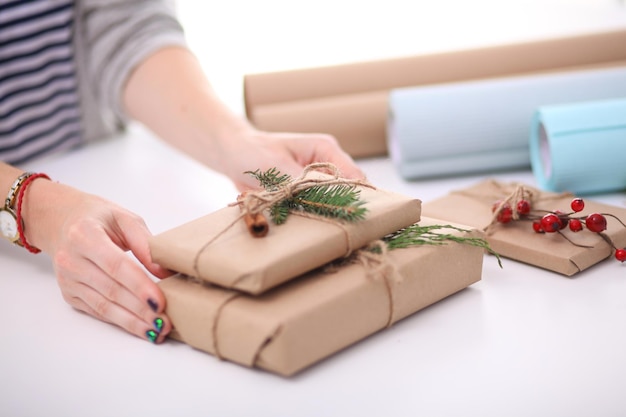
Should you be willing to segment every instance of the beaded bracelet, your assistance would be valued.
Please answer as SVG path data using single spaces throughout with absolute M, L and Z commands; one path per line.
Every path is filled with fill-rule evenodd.
M 36 254 L 42 251 L 41 250 L 29 244 L 26 239 L 22 215 L 22 204 L 25 192 L 29 185 L 35 180 L 39 178 L 44 178 L 50 180 L 49 176 L 43 173 L 36 173 L 31 175 L 23 182 L 21 187 L 17 198 L 16 213 L 16 217 L 17 225 L 19 236 L 19 240 L 24 248 L 25 248 L 30 252 Z

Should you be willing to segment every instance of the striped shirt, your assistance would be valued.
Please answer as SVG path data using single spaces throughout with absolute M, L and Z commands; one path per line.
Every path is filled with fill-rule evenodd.
M 0 0 L 0 161 L 17 164 L 32 158 L 59 150 L 71 148 L 81 143 L 81 121 L 77 87 L 76 67 L 73 58 L 72 35 L 74 12 L 74 2 L 70 0 Z

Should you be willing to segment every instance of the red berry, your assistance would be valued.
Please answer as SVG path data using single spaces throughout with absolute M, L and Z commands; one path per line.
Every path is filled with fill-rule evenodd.
M 538 233 L 544 233 L 544 231 L 540 222 L 536 221 L 535 220 L 532 225 L 535 232 Z
M 574 212 L 579 212 L 583 210 L 585 205 L 583 199 L 581 198 L 574 198 L 571 203 L 571 207 Z
M 517 202 L 517 212 L 521 215 L 527 215 L 530 213 L 531 207 L 530 202 L 526 200 L 523 199 Z
M 557 215 L 559 219 L 560 223 L 560 229 L 562 229 L 566 228 L 569 222 L 569 219 L 566 214 L 559 210 L 552 212 Z
M 583 229 L 582 222 L 578 219 L 571 219 L 569 222 L 569 228 L 574 232 L 578 232 L 582 230 Z
M 607 229 L 607 222 L 605 216 L 598 213 L 594 213 L 587 216 L 585 223 L 588 229 L 593 232 L 599 233 Z
M 496 218 L 498 222 L 503 223 L 507 223 L 511 221 L 512 219 L 513 212 L 509 204 L 508 203 L 503 205 L 498 214 Z
M 543 216 L 541 220 L 541 225 L 543 230 L 548 233 L 552 233 L 557 231 L 561 229 L 561 221 L 557 215 L 552 213 L 550 213 Z
M 624 249 L 617 249 L 615 253 L 615 257 L 618 261 L 623 262 L 625 262 L 626 260 L 626 248 L 622 248 Z

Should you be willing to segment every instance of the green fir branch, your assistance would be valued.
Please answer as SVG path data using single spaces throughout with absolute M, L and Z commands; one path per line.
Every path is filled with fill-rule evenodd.
M 291 199 L 292 208 L 323 216 L 337 218 L 347 221 L 355 221 L 364 219 L 367 209 L 362 206 L 366 203 L 360 200 L 360 191 L 355 189 L 355 187 L 347 185 L 340 184 L 332 186 L 315 186 L 303 191 L 299 193 Z
M 302 211 L 313 214 L 352 222 L 364 219 L 368 209 L 364 207 L 365 202 L 360 199 L 360 192 L 355 186 L 344 184 L 325 185 L 319 184 L 299 192 L 276 203 L 270 209 L 270 215 L 274 224 L 283 224 L 291 211 Z M 282 174 L 275 167 L 263 172 L 259 170 L 244 172 L 256 178 L 266 191 L 275 191 L 290 182 L 292 178 L 286 174 Z
M 268 191 L 272 191 L 292 180 L 291 176 L 287 174 L 282 174 L 275 168 L 271 168 L 263 172 L 258 169 L 254 171 L 245 171 L 244 173 L 250 175 L 256 179 L 264 189 Z
M 288 216 L 291 209 L 287 203 L 284 201 L 274 205 L 270 209 L 270 215 L 272 219 L 273 223 L 278 225 L 282 224 L 286 221 Z
M 471 232 L 468 230 L 450 225 L 434 225 L 422 226 L 418 224 L 414 224 L 406 228 L 400 230 L 387 236 L 383 239 L 390 250 L 410 247 L 422 245 L 443 245 L 450 241 L 482 248 L 496 257 L 499 265 L 502 269 L 502 264 L 500 255 L 493 250 L 485 239 L 477 237 L 464 237 L 449 233 L 439 233 L 438 231 L 445 229 L 453 230 L 463 232 Z

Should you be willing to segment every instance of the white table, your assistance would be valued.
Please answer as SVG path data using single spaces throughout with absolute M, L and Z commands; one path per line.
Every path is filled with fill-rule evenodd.
M 19 248 L 0 243 L 0 317 L 3 321 L 0 348 L 0 415 L 9 417 L 216 416 L 559 416 L 626 416 L 624 389 L 626 367 L 626 265 L 607 260 L 572 279 L 507 259 L 500 270 L 493 257 L 485 257 L 482 281 L 319 363 L 290 379 L 226 362 L 173 340 L 156 346 L 72 309 L 60 295 L 48 256 L 34 256 Z M 52 157 L 27 167 L 48 173 L 53 178 L 110 199 L 142 215 L 155 234 L 224 206 L 235 198 L 236 190 L 225 178 L 172 151 L 140 128 L 134 128 L 126 138 L 116 138 L 67 154 Z M 413 182 L 403 182 L 387 158 L 359 161 L 371 181 L 378 186 L 429 200 L 480 180 L 481 176 Z M 517 180 L 535 184 L 530 171 L 492 175 L 500 180 Z M 624 193 L 597 197 L 604 202 L 625 206 Z

